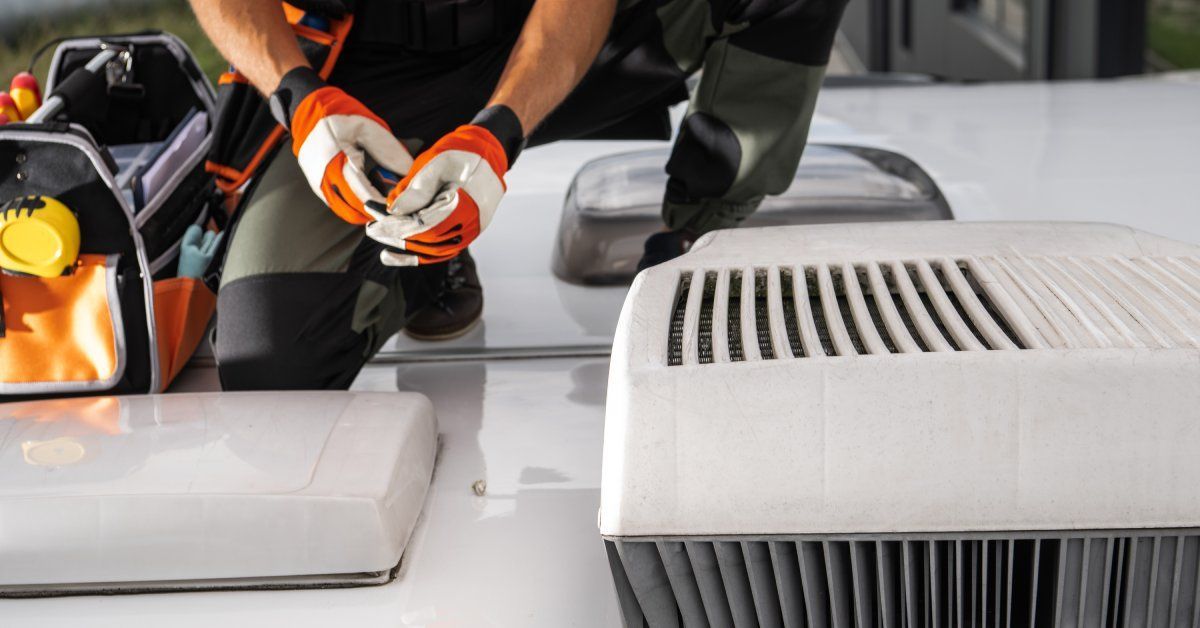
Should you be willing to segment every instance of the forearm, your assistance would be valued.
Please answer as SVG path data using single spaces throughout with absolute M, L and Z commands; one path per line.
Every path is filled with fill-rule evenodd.
M 269 94 L 275 90 L 284 74 L 297 67 L 308 65 L 287 22 L 280 2 L 276 0 L 189 0 L 201 26 L 223 56 L 232 64 L 262 93 Z
M 605 40 L 615 12 L 617 0 L 537 0 L 530 14 L 489 103 L 506 105 L 516 113 L 527 135 L 554 110 L 579 82 L 593 62 Z

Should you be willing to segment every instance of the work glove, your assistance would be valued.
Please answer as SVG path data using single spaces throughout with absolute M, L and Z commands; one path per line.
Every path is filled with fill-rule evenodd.
M 201 278 L 215 255 L 216 250 L 224 236 L 224 232 L 218 233 L 203 229 L 198 225 L 191 225 L 187 229 L 181 242 L 177 273 L 177 277 Z
M 341 219 L 354 224 L 365 224 L 383 215 L 386 199 L 371 183 L 367 175 L 367 157 L 380 166 L 400 175 L 407 173 L 413 163 L 411 155 L 393 134 L 387 124 L 361 103 L 338 88 L 328 85 L 311 68 L 299 67 L 287 73 L 270 99 L 270 109 L 275 118 L 291 131 L 294 153 L 311 188 Z
M 411 266 L 444 262 L 454 258 L 479 236 L 489 223 L 506 189 L 503 178 L 525 142 L 519 120 L 510 108 L 500 105 L 483 110 L 470 124 L 462 126 L 439 140 L 417 158 L 409 172 L 388 195 L 387 215 L 367 225 L 367 236 L 392 248 L 381 252 L 381 263 L 391 266 Z

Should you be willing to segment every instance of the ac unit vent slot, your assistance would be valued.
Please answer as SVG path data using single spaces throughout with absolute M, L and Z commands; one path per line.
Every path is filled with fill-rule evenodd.
M 671 625 L 737 625 L 879 628 L 985 626 L 1035 627 L 1052 626 L 1200 626 L 1200 536 L 1191 531 L 1139 536 L 1110 536 L 1101 532 L 1044 533 L 1019 537 L 1002 533 L 971 534 L 958 537 L 815 538 L 810 537 L 728 540 L 607 541 L 624 617 L 652 626 Z
M 894 307 L 905 326 L 908 334 L 916 344 L 921 352 L 930 352 L 929 347 L 922 336 L 915 323 L 896 285 L 896 281 L 893 273 L 889 271 L 883 274 L 887 279 L 887 286 L 890 292 Z
M 691 280 L 691 275 L 686 273 L 681 276 L 677 289 L 677 294 L 671 316 L 668 340 L 668 365 L 682 365 L 682 349 L 684 330 L 684 322 Z
M 713 342 L 712 333 L 713 313 L 717 273 L 708 271 L 705 275 L 699 320 L 698 325 L 699 330 L 698 347 L 698 361 L 702 364 L 713 363 Z
M 847 294 L 847 290 L 841 270 L 831 267 L 830 272 L 837 301 L 838 308 L 841 315 L 843 325 L 857 354 L 862 355 L 869 353 L 864 344 L 857 327 Z M 856 277 L 851 281 L 857 281 Z
M 952 350 L 959 351 L 960 347 L 948 329 L 945 322 L 932 301 L 929 291 L 932 287 L 926 285 L 914 267 L 906 267 L 911 282 L 917 288 L 920 302 L 924 309 L 926 314 L 934 323 L 938 331 Z M 913 316 L 922 316 L 919 312 Z M 941 290 L 940 283 L 936 288 Z
M 1017 349 L 1026 349 L 1027 347 L 1013 329 L 1010 324 L 1001 313 L 985 290 L 981 286 L 971 269 L 970 265 L 963 262 L 958 262 L 957 266 L 985 310 L 988 316 L 999 328 Z
M 742 271 L 730 271 L 728 295 L 727 319 L 727 326 L 728 348 L 730 361 L 736 362 L 745 360 L 742 345 L 741 313 Z
M 768 309 L 767 270 L 758 268 L 755 272 L 754 285 L 754 307 L 757 341 L 761 359 L 775 359 L 775 353 L 772 345 L 770 323 Z
M 803 357 L 805 353 L 802 345 L 797 312 L 797 306 L 793 284 L 794 274 L 790 269 L 779 269 L 780 277 L 781 295 L 784 318 L 785 330 L 787 335 L 789 346 L 794 357 Z
M 876 295 L 871 289 L 860 280 L 860 287 L 874 328 L 887 349 L 889 353 L 897 353 L 898 349 L 887 328 L 878 304 L 876 300 Z M 886 295 L 882 295 L 882 298 L 890 298 L 890 293 Z
M 934 274 L 958 316 L 963 322 L 971 333 L 981 345 L 993 349 L 997 347 L 992 347 L 981 331 L 977 328 L 970 315 L 956 293 L 950 285 L 943 271 L 940 267 L 934 267 Z
M 810 307 L 819 342 L 826 356 L 832 356 L 837 355 L 821 301 L 821 293 L 816 274 L 816 268 L 805 268 L 805 274 Z

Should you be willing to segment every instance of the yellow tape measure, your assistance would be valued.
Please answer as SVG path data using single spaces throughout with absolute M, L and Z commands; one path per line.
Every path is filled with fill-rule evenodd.
M 81 236 L 77 218 L 62 202 L 47 196 L 27 196 L 10 200 L 0 208 L 0 268 L 9 271 L 44 277 L 54 277 L 60 275 L 76 261 L 79 252 Z

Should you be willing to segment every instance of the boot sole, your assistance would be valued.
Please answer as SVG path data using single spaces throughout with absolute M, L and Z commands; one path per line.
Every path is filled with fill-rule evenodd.
M 462 336 L 474 329 L 482 319 L 482 315 L 474 319 L 466 325 L 460 328 L 446 331 L 422 332 L 415 331 L 407 327 L 402 330 L 406 335 L 413 339 L 423 341 L 442 341 L 454 339 Z

